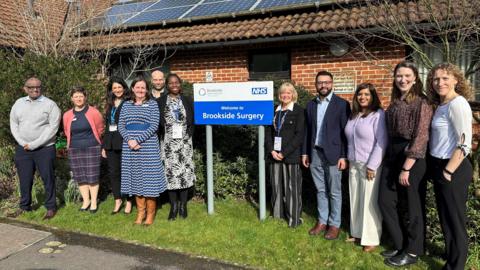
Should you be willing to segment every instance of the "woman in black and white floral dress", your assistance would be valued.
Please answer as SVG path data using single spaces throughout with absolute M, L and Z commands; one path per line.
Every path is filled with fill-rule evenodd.
M 178 213 L 183 218 L 187 218 L 187 200 L 189 188 L 193 186 L 195 181 L 192 138 L 193 132 L 193 103 L 191 99 L 182 95 L 181 80 L 179 76 L 172 73 L 167 76 L 166 83 L 168 94 L 161 97 L 158 101 L 161 114 L 159 133 L 162 144 L 162 158 L 164 161 L 167 186 L 171 207 L 168 220 L 175 220 Z

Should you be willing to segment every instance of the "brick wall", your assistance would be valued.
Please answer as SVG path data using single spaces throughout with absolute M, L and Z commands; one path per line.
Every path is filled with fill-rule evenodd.
M 349 71 L 355 75 L 355 84 L 357 85 L 361 83 L 368 82 L 375 85 L 382 101 L 386 106 L 389 102 L 392 82 L 392 68 L 399 62 L 404 59 L 405 53 L 404 49 L 396 47 L 370 48 L 376 60 L 366 60 L 365 54 L 361 52 L 354 52 L 341 57 L 335 57 L 329 52 L 328 48 L 319 44 L 312 43 L 298 47 L 292 48 L 292 78 L 296 83 L 301 84 L 311 91 L 315 93 L 315 77 L 317 72 L 321 70 L 326 70 L 334 73 Z M 353 94 L 342 94 L 343 97 L 351 100 Z
M 304 86 L 313 93 L 315 92 L 314 82 L 316 73 L 321 70 L 327 70 L 332 72 L 351 71 L 355 73 L 356 83 L 369 82 L 376 86 L 382 100 L 386 105 L 389 100 L 392 80 L 391 71 L 394 65 L 403 59 L 405 52 L 402 48 L 394 47 L 373 48 L 373 54 L 377 59 L 367 61 L 360 51 L 344 57 L 336 57 L 332 56 L 325 45 L 313 41 L 309 42 L 288 43 L 284 42 L 274 44 L 229 47 L 216 49 L 202 49 L 183 51 L 177 51 L 170 61 L 170 71 L 177 73 L 183 79 L 193 83 L 205 81 L 205 71 L 212 71 L 215 82 L 248 81 L 248 60 L 249 50 L 273 47 L 271 48 L 287 47 L 291 53 L 291 79 L 296 83 Z M 341 95 L 351 101 L 351 94 Z

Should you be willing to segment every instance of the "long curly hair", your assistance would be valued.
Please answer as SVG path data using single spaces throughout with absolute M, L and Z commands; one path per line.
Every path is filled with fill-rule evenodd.
M 392 84 L 391 104 L 395 101 L 400 99 L 402 95 L 400 89 L 397 87 L 395 79 L 397 72 L 400 68 L 407 68 L 411 70 L 414 74 L 415 78 L 415 82 L 411 89 L 410 89 L 406 95 L 405 100 L 408 104 L 414 100 L 418 97 L 427 99 L 427 97 L 423 91 L 423 84 L 420 78 L 417 66 L 412 62 L 406 61 L 402 61 L 395 66 L 393 74 L 394 78 Z
M 464 74 L 459 67 L 451 63 L 443 63 L 435 65 L 428 74 L 427 79 L 427 92 L 433 104 L 438 105 L 440 104 L 440 96 L 436 92 L 433 87 L 433 78 L 437 70 L 443 70 L 447 72 L 447 74 L 454 76 L 458 83 L 455 87 L 455 92 L 463 97 L 468 100 L 472 99 L 473 95 L 473 88 L 470 82 L 465 78 Z

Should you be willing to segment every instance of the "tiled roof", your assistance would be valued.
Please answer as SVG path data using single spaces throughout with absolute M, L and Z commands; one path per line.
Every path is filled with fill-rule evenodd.
M 258 14 L 254 17 L 239 17 L 221 22 L 203 22 L 199 21 L 180 24 L 169 24 L 153 29 L 144 30 L 140 29 L 118 31 L 107 36 L 89 36 L 82 39 L 82 48 L 87 49 L 93 44 L 97 48 L 105 48 L 109 47 L 124 48 L 133 47 L 141 45 L 177 45 L 210 43 L 273 37 L 331 32 L 360 28 L 373 27 L 379 23 L 384 22 L 389 14 L 394 14 L 399 19 L 416 23 L 424 21 L 429 17 L 425 7 L 415 2 L 400 2 L 396 4 L 391 4 L 386 12 L 380 8 L 368 7 L 342 7 L 334 4 L 333 9 L 316 12 L 308 12 L 271 16 Z M 438 13 L 448 5 L 446 0 L 432 1 L 434 12 Z
M 31 48 L 35 46 L 40 46 L 41 40 L 49 39 L 50 44 L 54 44 L 60 36 L 68 6 L 67 0 L 39 0 L 33 1 L 33 8 L 35 13 L 29 11 L 27 0 L 0 0 L 0 47 Z M 93 7 L 97 10 L 102 12 L 107 8 L 111 6 L 114 0 L 82 0 L 81 4 L 85 7 Z M 32 43 L 38 42 L 37 45 Z

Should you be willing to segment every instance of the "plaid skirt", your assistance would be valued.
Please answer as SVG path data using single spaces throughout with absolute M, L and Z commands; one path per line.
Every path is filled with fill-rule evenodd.
M 74 181 L 75 181 L 79 184 L 95 184 L 99 183 L 100 170 L 101 160 L 101 149 L 100 145 L 86 148 L 69 148 L 68 153 L 70 164 L 70 168 L 72 172 Z

